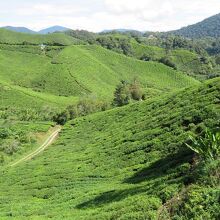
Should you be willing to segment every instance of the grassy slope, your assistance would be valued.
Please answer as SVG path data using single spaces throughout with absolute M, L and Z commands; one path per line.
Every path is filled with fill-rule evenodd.
M 171 69 L 161 64 L 151 62 L 147 63 L 123 56 L 96 46 L 71 46 L 64 48 L 48 47 L 49 51 L 44 52 L 40 51 L 38 47 L 30 46 L 10 46 L 4 45 L 0 51 L 0 83 L 11 85 L 11 89 L 19 90 L 19 93 L 11 92 L 7 89 L 1 94 L 3 102 L 8 105 L 14 105 L 15 100 L 19 105 L 30 106 L 33 101 L 32 96 L 37 97 L 35 104 L 38 105 L 38 98 L 43 99 L 44 102 L 55 102 L 66 103 L 70 100 L 74 100 L 70 96 L 79 97 L 92 93 L 100 97 L 112 99 L 113 93 L 116 86 L 120 80 L 132 80 L 137 76 L 144 86 L 150 89 L 165 91 L 169 91 L 197 84 L 195 80 Z M 25 91 L 26 97 L 29 95 L 30 99 L 24 98 L 24 101 L 19 101 L 23 98 L 21 92 Z M 13 99 L 8 98 L 12 95 Z
M 220 79 L 216 79 L 195 88 L 186 89 L 173 95 L 169 95 L 146 102 L 142 102 L 102 113 L 96 114 L 75 120 L 66 125 L 58 142 L 37 158 L 13 169 L 5 170 L 1 173 L 0 190 L 0 219 L 7 219 L 11 217 L 15 219 L 137 219 L 155 219 L 162 204 L 171 198 L 189 182 L 189 176 L 191 172 L 190 164 L 192 160 L 192 153 L 187 150 L 184 144 L 191 132 L 198 132 L 205 126 L 213 127 L 219 125 L 220 105 Z M 198 214 L 198 219 L 211 219 L 211 215 L 216 217 L 220 215 L 218 207 L 218 197 L 214 196 L 214 192 L 219 192 L 219 188 L 211 188 L 202 184 L 195 183 L 190 192 L 191 200 L 185 202 L 187 212 L 176 213 L 177 220 L 179 215 L 184 219 L 197 219 L 194 215 Z M 212 199 L 212 203 L 206 202 L 201 191 Z M 192 207 L 201 207 L 193 212 Z
M 63 33 L 56 33 L 44 35 L 36 34 L 32 34 L 20 33 L 3 29 L 0 28 L 0 43 L 7 44 L 23 44 L 23 42 L 26 42 L 30 44 L 36 44 L 34 45 L 44 44 L 48 44 L 53 45 L 51 44 L 69 45 L 83 43 L 82 41 L 66 35 Z
M 40 109 L 43 107 L 48 106 L 55 107 L 66 106 L 77 101 L 77 97 L 68 97 L 56 96 L 51 94 L 36 92 L 30 89 L 21 87 L 19 86 L 10 85 L 9 83 L 1 82 L 0 80 L 0 107 L 4 107 L 4 108 L 8 107 L 19 108 L 31 108 Z
M 106 96 L 112 97 L 115 87 L 119 82 L 121 80 L 126 80 L 130 81 L 137 77 L 142 83 L 144 87 L 152 88 L 165 91 L 181 88 L 191 85 L 195 85 L 198 83 L 194 79 L 185 76 L 181 73 L 169 68 L 164 65 L 152 62 L 148 63 L 124 56 L 97 46 L 72 46 L 65 49 L 59 54 L 55 60 L 55 62 L 68 64 L 72 76 L 86 88 L 96 94 Z
M 168 55 L 166 55 L 165 49 L 154 46 L 147 46 L 133 42 L 130 44 L 132 45 L 132 49 L 134 53 L 135 57 L 140 58 L 145 54 L 153 58 L 154 59 L 160 59 L 163 57 L 168 56 L 176 65 L 178 69 L 178 70 L 183 71 L 191 75 L 198 75 L 202 70 L 207 68 L 207 65 L 205 65 L 200 61 L 199 56 L 195 53 L 187 50 L 181 49 L 170 51 Z

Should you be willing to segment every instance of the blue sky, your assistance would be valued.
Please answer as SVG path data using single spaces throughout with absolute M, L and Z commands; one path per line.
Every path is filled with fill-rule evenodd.
M 126 28 L 131 29 L 135 29 L 145 31 L 165 31 L 179 28 L 202 20 L 205 18 L 215 14 L 220 13 L 220 0 L 4 0 L 0 0 L 0 26 L 10 25 L 15 26 L 25 26 L 32 29 L 37 30 L 50 26 L 56 25 L 60 25 L 75 29 L 84 29 L 92 31 L 100 31 L 104 29 Z

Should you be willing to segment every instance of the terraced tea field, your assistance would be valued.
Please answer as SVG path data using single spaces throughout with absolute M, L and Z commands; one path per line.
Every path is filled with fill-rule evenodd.
M 70 122 L 65 126 L 58 141 L 38 157 L 19 166 L 1 171 L 0 194 L 0 219 L 6 219 L 10 218 L 17 219 L 126 219 L 157 219 L 161 215 L 163 220 L 168 212 L 161 212 L 164 204 L 176 196 L 181 195 L 177 203 L 173 204 L 173 210 L 170 214 L 173 218 L 178 219 L 216 218 L 219 216 L 218 197 L 220 190 L 218 186 L 212 187 L 208 181 L 213 178 L 211 173 L 204 175 L 202 180 L 196 177 L 197 168 L 192 171 L 193 154 L 185 145 L 189 135 L 197 132 L 205 126 L 214 127 L 219 125 L 220 108 L 219 103 L 220 80 L 216 79 L 199 86 L 147 101 L 80 118 Z M 196 211 L 199 204 L 203 205 Z M 203 196 L 208 195 L 205 200 Z

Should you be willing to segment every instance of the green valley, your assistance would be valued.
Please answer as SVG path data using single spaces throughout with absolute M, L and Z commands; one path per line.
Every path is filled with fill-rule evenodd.
M 29 28 L 8 26 L 0 29 L 0 220 L 111 220 L 220 220 L 220 67 L 219 38 L 213 38 L 213 34 L 208 38 L 202 38 L 200 32 L 206 36 L 209 32 L 207 25 L 212 20 L 205 20 L 205 27 L 200 22 L 198 33 L 194 29 L 197 25 L 174 32 L 143 32 L 119 29 L 95 33 L 83 30 L 73 30 L 60 26 L 55 26 L 39 31 L 33 31 Z M 77 6 L 74 10 L 62 5 L 58 11 L 65 12 L 67 17 L 59 17 L 64 20 L 71 14 L 79 13 Z M 42 16 L 51 10 L 50 6 L 38 4 L 31 12 L 42 11 Z M 192 38 L 198 34 L 201 38 Z M 54 16 L 48 16 L 49 21 Z
M 199 165 L 193 165 L 193 155 L 184 144 L 188 139 L 189 134 L 197 133 L 206 126 L 211 127 L 219 126 L 220 107 L 219 102 L 220 83 L 219 79 L 210 81 L 201 86 L 181 91 L 174 94 L 136 104 L 81 118 L 70 122 L 64 127 L 56 144 L 50 147 L 41 155 L 33 160 L 13 168 L 3 169 L 1 176 L 2 180 L 0 189 L 1 199 L 0 219 L 6 219 L 10 216 L 15 219 L 28 219 L 32 218 L 49 219 L 164 219 L 169 215 L 174 219 L 182 218 L 187 219 L 219 217 L 218 203 L 220 188 L 214 185 L 219 183 L 215 172 L 200 171 Z M 219 168 L 219 161 L 211 165 L 212 169 Z M 171 214 L 168 207 L 162 205 L 166 203 L 173 207 Z M 205 201 L 201 197 L 204 193 L 209 196 Z M 178 203 L 171 200 L 179 195 Z M 201 203 L 202 207 L 198 210 L 195 209 Z M 208 203 L 212 200 L 212 205 Z

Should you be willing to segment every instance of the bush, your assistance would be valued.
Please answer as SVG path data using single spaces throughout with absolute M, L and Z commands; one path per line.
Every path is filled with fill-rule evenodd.
M 113 104 L 115 106 L 123 106 L 129 104 L 131 100 L 139 101 L 143 99 L 145 99 L 145 95 L 144 95 L 139 82 L 137 81 L 139 80 L 134 79 L 133 83 L 128 83 L 125 81 L 121 81 L 121 83 L 117 85 L 116 90 L 115 88 Z
M 116 90 L 115 88 L 114 96 L 113 105 L 118 106 L 122 106 L 128 104 L 129 104 L 131 97 L 129 85 L 127 82 L 123 81 L 121 81 L 121 83 L 117 85 Z
M 191 136 L 190 135 L 190 139 L 192 143 L 190 146 L 190 144 L 186 144 L 187 146 L 188 147 L 200 156 L 205 160 L 209 159 L 213 160 L 217 159 L 218 156 L 219 158 L 220 150 L 220 133 L 215 133 L 208 129 L 206 129 L 205 136 L 203 137 L 195 138 Z
M 5 160 L 4 156 L 1 152 L 0 157 L 0 164 L 3 164 Z
M 66 110 L 63 111 L 57 114 L 53 117 L 53 121 L 54 121 L 59 124 L 62 125 L 63 125 L 70 119 L 70 115 L 68 111 Z
M 130 89 L 131 97 L 133 100 L 139 101 L 141 100 L 143 96 L 143 92 L 141 88 L 140 84 L 137 80 L 133 80 L 135 81 L 130 85 Z
M 177 69 L 176 64 L 173 62 L 168 58 L 166 57 L 164 57 L 160 59 L 159 62 L 164 64 L 165 65 L 175 69 Z

